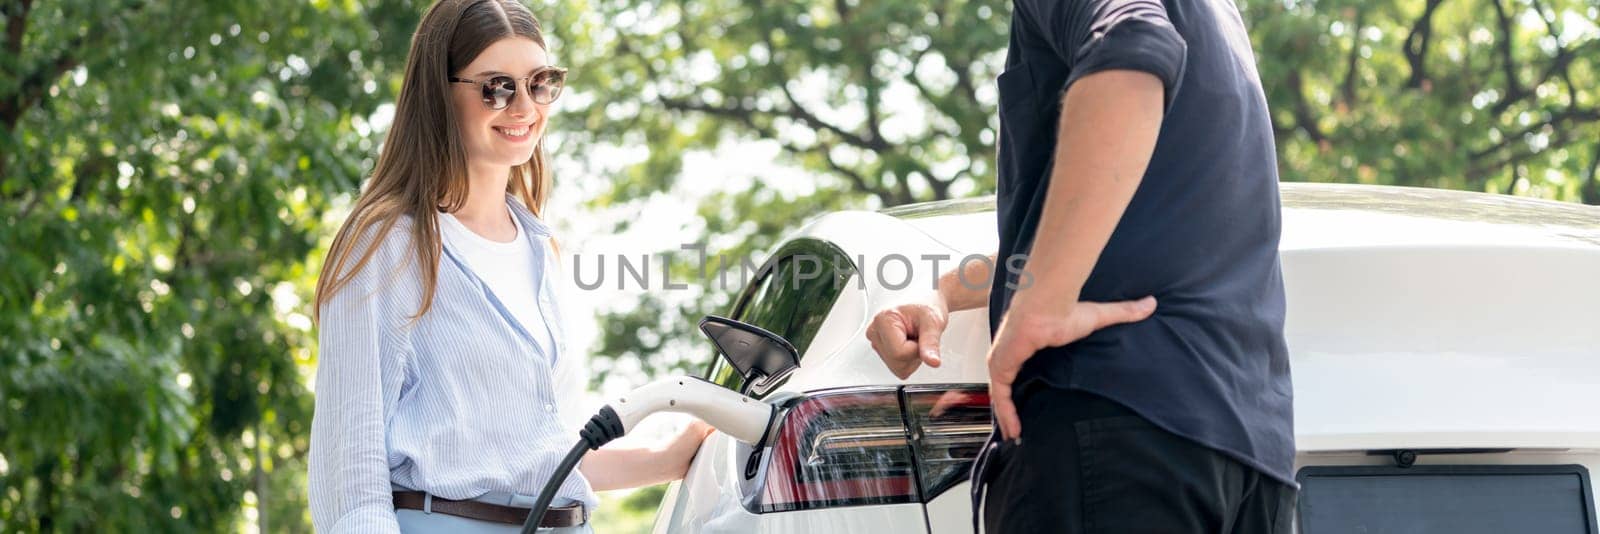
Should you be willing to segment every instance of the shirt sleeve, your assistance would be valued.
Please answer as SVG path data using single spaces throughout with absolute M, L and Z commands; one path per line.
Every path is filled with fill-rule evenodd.
M 381 254 L 373 257 L 366 267 L 322 306 L 318 334 L 319 352 L 315 383 L 315 401 L 309 455 L 308 492 L 313 523 L 318 532 L 347 533 L 398 533 L 387 458 L 386 421 L 398 399 L 402 372 L 397 369 L 394 326 L 388 319 L 395 315 L 385 304 L 381 286 L 389 271 Z
M 1097 72 L 1109 70 L 1136 70 L 1154 75 L 1163 82 L 1165 103 L 1169 108 L 1179 87 L 1185 64 L 1187 44 L 1171 22 L 1164 6 L 1159 0 L 1017 0 L 1017 15 L 1033 22 L 1032 27 L 1041 39 L 1070 69 L 1063 91 L 1078 79 Z

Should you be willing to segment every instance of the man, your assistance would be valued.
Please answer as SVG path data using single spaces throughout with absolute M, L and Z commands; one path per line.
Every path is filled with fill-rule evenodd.
M 969 272 L 944 274 L 937 297 L 887 310 L 875 317 L 867 335 L 888 366 L 904 379 L 922 363 L 939 366 L 938 344 L 949 312 L 988 305 L 993 337 L 987 365 L 999 441 L 986 448 L 974 471 L 974 499 L 990 532 L 1288 532 L 1294 507 L 1292 397 L 1283 327 L 1285 303 L 1278 256 L 1279 216 L 1276 165 L 1270 120 L 1245 29 L 1235 7 L 1226 0 L 1015 0 L 1006 70 L 998 79 L 1000 98 L 998 210 L 1000 246 L 994 265 L 1022 264 L 977 290 L 963 282 L 988 278 L 984 263 L 966 262 Z

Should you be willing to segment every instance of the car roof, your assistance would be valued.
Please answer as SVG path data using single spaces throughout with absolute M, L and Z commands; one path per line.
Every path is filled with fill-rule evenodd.
M 1431 247 L 1436 246 L 1546 246 L 1600 249 L 1600 207 L 1504 195 L 1409 187 L 1339 184 L 1282 183 L 1280 188 L 1285 231 L 1279 248 L 1290 250 L 1385 246 Z M 995 198 L 989 196 L 919 203 L 883 209 L 880 213 L 899 219 L 955 249 L 965 252 L 993 251 Z
M 1297 446 L 1304 452 L 1400 448 L 1600 448 L 1600 388 L 1600 334 L 1593 305 L 1600 298 L 1600 207 L 1483 193 L 1386 186 L 1281 183 L 1283 228 L 1280 246 L 1288 309 L 1285 331 L 1294 371 Z M 892 251 L 912 257 L 944 247 L 962 254 L 993 254 L 997 241 L 993 196 L 907 205 L 874 212 L 837 212 L 818 219 L 808 235 L 836 243 L 850 255 Z M 960 318 L 953 314 L 943 344 L 949 356 L 941 368 L 921 370 L 909 380 L 920 383 L 982 382 L 987 375 L 981 356 L 989 340 L 986 314 Z M 810 363 L 811 384 L 894 383 L 863 343 L 859 325 L 841 337 L 849 356 Z M 866 313 L 907 297 L 881 284 L 869 283 L 852 323 L 864 323 Z

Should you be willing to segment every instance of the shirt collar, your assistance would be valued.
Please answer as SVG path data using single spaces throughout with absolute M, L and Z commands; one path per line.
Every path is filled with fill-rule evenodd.
M 522 239 L 531 240 L 537 238 L 548 238 L 552 235 L 550 228 L 512 195 L 507 194 L 507 203 L 511 214 L 520 224 L 522 228 Z M 454 245 L 447 239 L 441 239 L 441 244 L 447 256 L 461 264 L 464 269 L 466 265 L 457 257 Z M 445 224 L 441 220 L 439 224 Z
M 523 228 L 530 236 L 549 237 L 551 232 L 548 226 L 512 195 L 507 194 L 507 203 L 513 216 L 522 224 Z

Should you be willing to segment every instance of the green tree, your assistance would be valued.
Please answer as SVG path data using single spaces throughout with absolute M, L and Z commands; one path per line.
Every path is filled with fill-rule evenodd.
M 702 200 L 697 213 L 704 222 L 701 243 L 711 236 L 737 238 L 739 245 L 713 252 L 732 258 L 752 258 L 805 218 L 829 210 L 893 205 L 989 192 L 994 185 L 995 93 L 992 82 L 1002 66 L 1009 7 L 1003 0 L 779 2 L 586 0 L 565 2 L 552 11 L 561 60 L 579 68 L 572 83 L 581 95 L 564 103 L 560 151 L 581 154 L 604 146 L 647 147 L 643 160 L 617 171 L 608 189 L 591 201 L 592 207 L 623 205 L 680 186 L 683 155 L 693 150 L 710 150 L 732 142 L 758 140 L 779 145 L 784 162 L 816 177 L 807 194 L 787 195 L 766 178 L 753 176 L 749 186 L 720 191 Z M 647 295 L 636 308 L 601 318 L 603 337 L 593 362 L 596 384 L 610 373 L 619 359 L 638 360 L 648 374 L 697 370 L 707 354 L 693 329 L 694 318 L 726 308 L 729 292 L 692 283 L 690 291 L 668 296 Z M 681 255 L 672 278 L 701 283 L 698 266 Z M 675 252 L 680 243 L 670 243 L 661 250 L 637 252 Z
M 572 0 L 557 10 L 558 28 L 571 30 L 565 57 L 583 70 L 578 83 L 589 96 L 566 111 L 564 149 L 579 153 L 598 147 L 647 146 L 647 156 L 619 170 L 610 189 L 592 200 L 594 206 L 624 205 L 683 186 L 682 159 L 686 152 L 754 142 L 777 143 L 784 163 L 810 173 L 818 184 L 810 194 L 784 195 L 770 177 L 751 176 L 751 186 L 709 195 L 699 205 L 701 243 L 732 238 L 737 244 L 719 252 L 745 258 L 771 248 L 782 234 L 810 215 L 845 208 L 868 208 L 993 192 L 994 78 L 1003 64 L 1010 2 L 987 0 L 918 2 L 841 0 L 788 2 Z M 1600 7 L 1583 0 L 1240 0 L 1275 123 L 1282 180 L 1425 186 L 1499 192 L 1600 204 L 1600 30 Z M 678 261 L 673 278 L 700 282 L 674 295 L 647 294 L 635 308 L 604 314 L 594 381 L 623 369 L 641 368 L 645 375 L 701 371 L 708 357 L 691 325 L 700 315 L 727 311 L 732 293 L 700 277 L 693 262 Z M 642 253 L 674 254 L 675 243 Z
M 609 190 L 592 200 L 594 206 L 622 205 L 683 186 L 682 159 L 685 152 L 753 142 L 777 143 L 784 163 L 810 173 L 818 184 L 808 195 L 784 195 L 769 177 L 751 176 L 751 187 L 712 194 L 698 206 L 704 224 L 698 240 L 734 238 L 738 244 L 720 252 L 739 258 L 763 251 L 806 216 L 843 208 L 867 208 L 993 192 L 994 77 L 1002 65 L 1010 12 L 1004 1 L 866 2 L 848 0 L 788 2 L 573 0 L 556 10 L 557 28 L 569 31 L 565 59 L 583 69 L 576 82 L 587 95 L 565 111 L 564 150 L 580 153 L 599 147 L 647 146 L 647 156 L 621 169 Z M 1600 33 L 1595 30 L 1600 8 L 1582 0 L 1337 0 L 1265 1 L 1242 1 L 1275 123 L 1282 179 L 1289 181 L 1356 182 L 1492 191 L 1600 203 L 1595 167 L 1600 158 Z M 729 293 L 702 283 L 677 297 L 648 294 L 638 307 L 602 317 L 604 337 L 595 365 L 598 382 L 622 360 L 637 360 L 645 374 L 700 371 L 707 355 L 696 348 L 693 318 L 727 309 Z M 697 280 L 697 265 L 679 260 L 674 278 Z M 676 242 L 654 252 L 673 253 Z
M 307 258 L 329 230 L 321 216 L 354 189 L 370 163 L 384 103 L 391 101 L 419 2 L 60 0 L 6 0 L 0 7 L 0 254 L 0 486 L 0 531 L 221 531 L 249 521 L 274 531 L 308 531 L 303 472 L 310 422 L 309 368 L 313 343 L 304 300 L 315 272 Z
M 266 530 L 306 530 L 303 469 L 310 417 L 309 370 L 315 358 L 306 305 L 319 247 L 333 228 L 324 218 L 346 200 L 370 165 L 423 0 L 210 2 L 203 0 L 0 0 L 0 341 L 0 530 L 224 530 L 253 519 Z M 995 100 L 993 82 L 1002 65 L 1010 12 L 1004 0 L 848 0 L 792 2 L 562 0 L 533 6 L 551 34 L 559 61 L 576 69 L 552 152 L 610 179 L 589 207 L 623 207 L 694 184 L 682 171 L 684 155 L 751 143 L 776 147 L 783 164 L 811 177 L 799 186 L 761 175 L 698 199 L 699 242 L 735 244 L 712 251 L 736 259 L 768 250 L 786 230 L 817 213 L 989 193 L 994 187 Z M 1398 184 L 1506 192 L 1600 204 L 1600 29 L 1600 8 L 1585 0 L 1241 0 L 1274 116 L 1283 179 Z M 697 371 L 709 354 L 692 330 L 693 318 L 726 309 L 730 293 L 700 280 L 689 289 L 604 317 L 596 380 L 636 359 L 646 374 Z M 659 499 L 659 488 L 635 494 L 623 507 L 645 509 Z M 643 155 L 618 166 L 604 150 L 632 147 Z M 695 265 L 680 260 L 673 279 L 696 281 Z
M 1260 61 L 1260 72 L 1276 117 L 1281 170 L 1285 180 L 1409 185 L 1519 194 L 1600 204 L 1600 181 L 1595 171 L 1600 155 L 1600 35 L 1600 7 L 1587 0 L 1322 0 L 1293 2 L 1250 1 L 1243 7 Z

